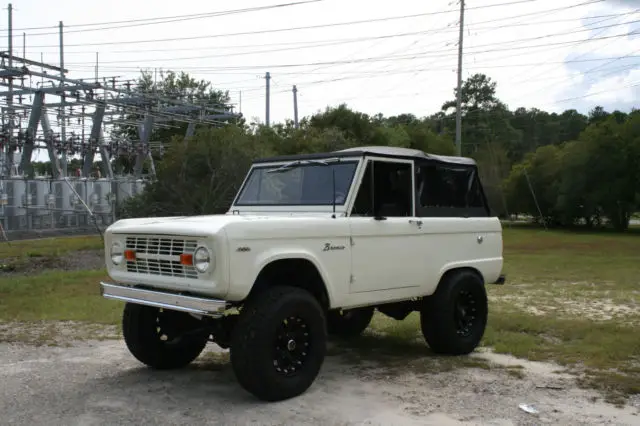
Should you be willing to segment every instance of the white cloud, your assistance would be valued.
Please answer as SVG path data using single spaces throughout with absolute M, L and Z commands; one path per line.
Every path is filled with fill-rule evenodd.
M 631 103 L 637 100 L 633 92 L 633 85 L 640 85 L 640 69 L 630 71 L 627 75 L 616 76 L 603 80 L 599 81 L 593 84 L 585 95 L 590 98 L 594 102 L 601 104 L 616 104 L 620 103 L 624 104 Z

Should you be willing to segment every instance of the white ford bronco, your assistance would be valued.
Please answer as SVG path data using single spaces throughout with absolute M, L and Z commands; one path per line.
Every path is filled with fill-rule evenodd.
M 102 296 L 126 302 L 122 322 L 124 339 L 131 354 L 141 362 L 155 369 L 180 368 L 196 360 L 209 340 L 230 351 L 231 364 L 241 386 L 261 400 L 276 401 L 298 396 L 312 385 L 324 361 L 327 335 L 343 338 L 356 337 L 369 326 L 374 310 L 400 321 L 416 310 L 420 314 L 422 334 L 433 352 L 454 355 L 472 353 L 484 335 L 488 310 L 485 283 L 503 284 L 502 229 L 499 219 L 490 213 L 474 161 L 467 158 L 437 156 L 410 149 L 375 146 L 324 153 L 261 159 L 253 164 L 227 214 L 118 220 L 105 231 L 105 256 L 111 283 L 101 283 Z

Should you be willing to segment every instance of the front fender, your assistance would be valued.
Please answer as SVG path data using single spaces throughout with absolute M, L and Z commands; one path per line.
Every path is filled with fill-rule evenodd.
M 335 290 L 331 284 L 333 278 L 326 265 L 321 258 L 311 251 L 301 247 L 285 248 L 276 249 L 270 248 L 259 252 L 250 256 L 247 252 L 236 252 L 232 253 L 230 265 L 230 281 L 229 292 L 226 299 L 230 301 L 240 301 L 245 299 L 250 292 L 259 274 L 266 266 L 275 261 L 290 259 L 303 259 L 309 261 L 314 265 L 323 281 L 329 298 L 330 307 L 335 299 Z

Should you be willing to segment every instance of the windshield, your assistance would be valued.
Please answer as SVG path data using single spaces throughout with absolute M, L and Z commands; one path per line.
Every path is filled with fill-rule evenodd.
M 337 206 L 344 204 L 354 176 L 357 165 L 357 161 L 327 163 L 315 162 L 296 162 L 279 166 L 259 166 L 253 168 L 235 204 L 248 206 L 257 205 L 269 206 L 280 205 L 333 205 L 333 173 L 335 173 L 335 202 Z

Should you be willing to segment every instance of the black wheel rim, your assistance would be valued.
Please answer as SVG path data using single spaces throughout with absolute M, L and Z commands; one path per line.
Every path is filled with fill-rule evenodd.
M 340 315 L 342 318 L 343 319 L 347 321 L 351 320 L 354 316 L 355 315 L 352 310 L 342 310 L 341 312 L 340 310 Z
M 171 311 L 166 311 L 161 308 L 158 308 L 156 316 L 156 330 L 159 341 L 167 345 L 171 345 L 179 343 L 182 339 L 182 335 L 184 334 L 184 330 L 180 327 L 181 319 Z
M 456 325 L 456 329 L 458 336 L 467 337 L 471 334 L 478 317 L 478 302 L 473 293 L 464 290 L 459 293 L 455 304 L 454 313 L 454 317 Z
M 279 326 L 277 331 L 275 345 L 275 351 L 273 363 L 276 371 L 281 375 L 289 377 L 294 375 L 303 368 L 307 359 L 309 353 L 311 341 L 309 328 L 304 320 L 297 316 L 290 316 L 282 321 Z

